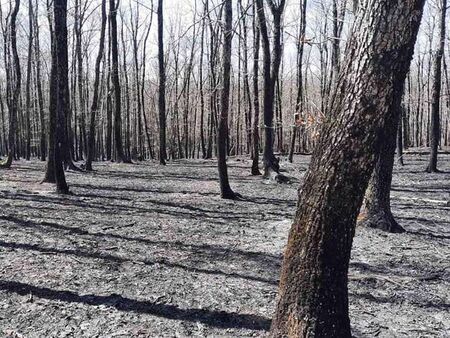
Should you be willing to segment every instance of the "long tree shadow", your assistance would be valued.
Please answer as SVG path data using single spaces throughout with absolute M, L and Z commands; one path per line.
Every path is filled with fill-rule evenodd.
M 272 285 L 278 285 L 278 281 L 261 277 L 248 275 L 232 272 L 226 272 L 216 269 L 208 269 L 189 266 L 174 262 L 170 262 L 164 259 L 151 260 L 145 259 L 137 259 L 133 260 L 128 258 L 100 252 L 89 252 L 77 249 L 62 249 L 50 247 L 45 247 L 34 244 L 19 243 L 0 240 L 0 247 L 33 251 L 44 253 L 49 253 L 66 255 L 87 258 L 99 259 L 115 263 L 135 263 L 153 266 L 157 264 L 172 268 L 176 268 L 195 273 L 211 275 L 221 275 L 229 277 L 236 278 L 265 283 Z
M 57 300 L 72 303 L 80 303 L 93 306 L 104 305 L 111 306 L 120 311 L 148 314 L 174 320 L 197 322 L 220 328 L 240 328 L 252 330 L 267 330 L 270 328 L 271 320 L 261 316 L 250 314 L 243 314 L 220 311 L 201 309 L 181 309 L 175 305 L 156 303 L 148 301 L 140 301 L 113 294 L 108 296 L 91 295 L 80 295 L 71 291 L 61 291 L 43 287 L 39 287 L 24 283 L 14 281 L 0 280 L 0 289 L 11 293 L 15 293 L 23 296 L 31 294 L 37 297 L 50 300 Z
M 87 202 L 82 201 L 75 198 L 69 199 L 62 199 L 58 197 L 40 196 L 16 193 L 9 195 L 2 195 L 2 199 L 20 200 L 61 205 L 66 206 L 71 206 L 83 208 L 83 210 L 89 209 L 97 211 L 102 210 L 107 214 L 119 211 L 123 214 L 130 213 L 134 214 L 139 213 L 141 214 L 150 213 L 164 214 L 177 217 L 200 219 L 199 218 L 216 220 L 225 224 L 229 224 L 229 220 L 255 220 L 247 213 L 237 213 L 206 209 L 190 205 L 166 201 L 161 201 L 154 199 L 150 199 L 142 200 L 141 202 L 170 209 L 154 208 L 147 208 L 134 205 L 129 205 L 113 203 L 103 203 L 91 201 Z M 100 198 L 102 196 L 96 196 Z
M 376 296 L 371 293 L 365 292 L 361 293 L 349 293 L 350 298 L 357 298 L 380 304 L 401 304 L 405 302 L 404 298 L 398 295 L 388 297 L 384 296 Z M 416 300 L 408 300 L 408 306 L 413 306 L 425 308 L 429 308 L 439 310 L 445 310 L 450 309 L 450 303 L 440 302 L 436 303 L 428 300 L 414 299 Z
M 258 264 L 263 264 L 266 270 L 273 271 L 278 271 L 281 266 L 282 256 L 267 253 L 251 251 L 246 251 L 235 248 L 229 248 L 218 245 L 189 243 L 177 241 L 152 240 L 144 238 L 129 237 L 112 233 L 95 232 L 86 230 L 82 228 L 64 225 L 56 223 L 44 221 L 37 222 L 32 220 L 26 220 L 10 215 L 0 215 L 0 219 L 14 223 L 21 227 L 26 227 L 34 229 L 42 228 L 47 230 L 56 231 L 59 235 L 62 231 L 76 235 L 87 236 L 116 239 L 132 242 L 140 243 L 148 245 L 155 245 L 180 250 L 187 251 L 204 256 L 211 260 L 227 260 L 232 259 L 238 262 L 244 260 L 252 261 Z

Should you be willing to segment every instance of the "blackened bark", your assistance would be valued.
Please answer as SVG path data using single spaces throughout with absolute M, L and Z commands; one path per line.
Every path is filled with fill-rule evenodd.
M 401 106 L 399 122 L 398 123 L 397 135 L 396 139 L 397 159 L 398 164 L 402 166 L 404 165 L 403 152 L 404 147 L 403 138 L 403 129 L 405 128 L 404 123 L 404 116 L 406 113 L 406 109 L 402 106 Z
M 440 139 L 440 119 L 439 115 L 440 111 L 440 101 L 442 82 L 442 60 L 444 52 L 445 40 L 446 20 L 447 0 L 441 0 L 440 34 L 439 46 L 434 57 L 433 75 L 432 84 L 432 91 L 431 95 L 432 99 L 431 109 L 430 138 L 430 153 L 429 162 L 426 171 L 429 172 L 440 172 L 437 167 L 438 150 Z
M 408 72 L 425 0 L 366 0 L 366 11 L 360 11 L 350 35 L 341 72 L 328 105 L 327 114 L 299 198 L 295 220 L 290 232 L 282 269 L 278 304 L 272 324 L 272 337 L 351 337 L 350 323 L 348 309 L 348 269 L 356 221 L 370 177 L 375 165 L 386 123 L 393 115 L 391 108 L 396 93 L 402 92 L 406 76 Z
M 112 59 L 111 80 L 113 85 L 114 97 L 114 138 L 118 161 L 126 163 L 131 163 L 131 160 L 126 157 L 123 150 L 122 133 L 121 101 L 121 90 L 119 76 L 118 49 L 117 24 L 117 12 L 119 3 L 114 0 L 109 0 L 110 9 L 110 18 L 109 16 L 111 32 L 111 55 Z
M 56 57 L 52 57 L 56 54 L 55 50 L 56 46 L 53 18 L 53 12 L 48 2 L 47 5 L 47 9 L 49 25 L 50 29 L 51 49 L 52 56 L 51 61 L 51 69 L 49 83 L 49 114 L 48 137 L 48 154 L 46 171 L 43 182 L 50 183 L 56 183 L 55 170 L 55 144 L 57 112 L 57 97 L 55 93 L 57 92 L 57 79 L 55 70 L 57 66 Z
M 165 92 L 166 80 L 164 58 L 163 30 L 163 0 L 158 0 L 157 19 L 158 17 L 158 54 L 159 76 L 159 93 L 158 100 L 159 118 L 160 126 L 159 135 L 160 141 L 159 150 L 159 156 L 160 164 L 165 165 L 167 157 L 166 148 L 166 111 Z
M 26 147 L 25 156 L 26 160 L 30 160 L 31 156 L 31 112 L 32 108 L 31 103 L 31 77 L 32 65 L 33 43 L 33 39 L 34 35 L 33 30 L 33 5 L 32 0 L 28 0 L 28 17 L 29 29 L 28 52 L 27 68 L 26 79 L 26 133 Z
M 35 5 L 35 17 L 33 21 L 34 25 L 35 37 L 35 42 L 34 46 L 35 50 L 36 70 L 36 88 L 40 122 L 41 126 L 40 137 L 40 155 L 41 161 L 45 161 L 47 154 L 47 146 L 46 127 L 45 122 L 44 103 L 41 79 L 41 62 L 39 34 L 38 13 L 38 6 L 39 0 L 36 0 Z
M 256 4 L 256 0 L 254 0 L 253 8 L 254 10 L 253 21 L 254 41 L 253 39 L 254 47 L 253 70 L 253 102 L 254 106 L 253 117 L 252 136 L 253 142 L 253 158 L 251 171 L 252 175 L 261 175 L 259 168 L 259 142 L 259 116 L 260 112 L 259 93 L 259 61 L 260 39 L 260 32 L 256 16 L 257 9 Z
M 281 62 L 282 51 L 281 40 L 281 20 L 285 4 L 285 0 L 281 0 L 279 4 L 275 4 L 272 0 L 267 0 L 273 17 L 274 32 L 273 43 L 273 56 L 271 56 L 270 47 L 270 43 L 263 2 L 262 0 L 256 0 L 257 13 L 261 35 L 263 52 L 264 102 L 263 104 L 264 118 L 265 141 L 263 158 L 264 166 L 264 177 L 269 177 L 274 173 L 279 174 L 279 161 L 274 155 L 273 147 L 274 139 L 274 125 L 273 127 L 274 110 L 275 85 L 278 75 Z
M 68 61 L 67 30 L 67 0 L 54 0 L 54 36 L 53 43 L 55 44 L 52 50 L 54 53 L 52 56 L 52 67 L 51 71 L 55 79 L 56 84 L 53 88 L 54 91 L 49 94 L 56 97 L 56 122 L 55 135 L 54 158 L 54 169 L 56 182 L 57 192 L 61 194 L 69 194 L 69 189 L 65 177 L 63 162 L 64 158 L 65 130 L 65 118 L 69 109 Z
M 17 49 L 17 34 L 16 23 L 20 5 L 20 0 L 16 0 L 11 14 L 10 23 L 10 37 L 11 49 L 13 58 L 14 74 L 13 78 L 15 79 L 14 83 L 14 87 L 12 90 L 12 98 L 8 99 L 9 117 L 9 134 L 8 138 L 9 148 L 7 159 L 5 163 L 0 163 L 0 168 L 9 168 L 11 167 L 16 150 L 17 114 L 18 114 L 19 100 L 21 85 L 21 73 L 20 62 Z
M 292 128 L 291 143 L 288 158 L 288 160 L 291 164 L 293 161 L 293 157 L 295 149 L 296 137 L 300 131 L 297 123 L 300 119 L 303 114 L 304 102 L 303 74 L 303 58 L 305 41 L 306 27 L 306 14 L 307 0 L 302 0 L 300 7 L 300 24 L 299 35 L 297 45 L 297 86 L 296 109 L 294 119 L 294 124 Z
M 229 101 L 230 91 L 231 52 L 232 46 L 232 0 L 225 0 L 225 9 L 224 13 L 225 17 L 224 40 L 223 51 L 223 87 L 221 95 L 221 108 L 219 120 L 217 144 L 218 158 L 218 166 L 221 194 L 222 198 L 231 199 L 236 198 L 236 194 L 232 190 L 229 183 L 227 166 L 226 162 L 227 150 L 228 120 Z
M 91 107 L 90 126 L 88 145 L 87 150 L 88 150 L 87 157 L 86 166 L 86 170 L 92 171 L 92 163 L 94 159 L 95 149 L 95 140 L 96 118 L 96 114 L 99 108 L 99 94 L 100 72 L 100 68 L 104 52 L 105 36 L 107 18 L 106 11 L 106 0 L 102 0 L 101 9 L 101 15 L 102 19 L 101 24 L 101 30 L 99 46 L 98 54 L 96 59 L 95 68 L 94 90 L 92 103 Z
M 361 224 L 368 227 L 374 228 L 393 233 L 401 233 L 405 231 L 396 221 L 391 211 L 390 200 L 390 195 L 393 171 L 395 159 L 395 155 L 397 132 L 401 116 L 401 101 L 402 93 L 398 93 L 394 99 L 391 110 L 392 118 L 389 118 L 386 124 L 382 139 L 382 143 L 377 160 L 365 197 L 365 214 Z

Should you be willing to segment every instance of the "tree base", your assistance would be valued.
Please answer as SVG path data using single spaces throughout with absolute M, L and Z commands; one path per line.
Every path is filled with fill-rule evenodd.
M 70 192 L 68 187 L 64 187 L 66 188 L 57 188 L 56 193 L 60 195 L 72 195 L 72 193 Z
M 69 160 L 71 161 L 67 161 L 65 164 L 66 169 L 67 169 L 78 172 L 83 172 L 83 170 L 75 165 L 73 162 L 74 161 Z
M 404 233 L 405 229 L 401 226 L 397 222 L 390 211 L 382 211 L 375 213 L 368 213 L 359 223 L 360 225 L 371 228 L 375 228 L 386 232 L 393 233 Z
M 268 180 L 272 180 L 276 182 L 281 184 L 285 183 L 289 183 L 290 181 L 289 177 L 288 177 L 269 167 L 270 168 L 266 168 L 264 173 L 263 178 Z
M 221 198 L 226 199 L 233 200 L 237 200 L 242 199 L 242 195 L 239 194 L 234 192 L 231 189 L 221 193 Z
M 436 168 L 431 168 L 429 165 L 425 170 L 426 173 L 442 173 L 444 172 Z
M 251 173 L 254 176 L 258 176 L 262 175 L 261 172 L 260 172 L 258 167 L 256 167 L 256 168 L 252 166 Z

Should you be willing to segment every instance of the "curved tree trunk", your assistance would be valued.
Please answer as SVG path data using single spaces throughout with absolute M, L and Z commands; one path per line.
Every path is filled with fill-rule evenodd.
M 281 274 L 279 300 L 272 324 L 272 337 L 330 337 L 351 338 L 351 333 L 348 306 L 348 269 L 356 221 L 370 177 L 375 165 L 386 123 L 392 116 L 391 108 L 396 94 L 402 91 L 412 56 L 423 9 L 424 0 L 366 0 L 365 11 L 360 11 L 347 44 L 346 54 L 339 78 L 333 91 L 326 114 L 328 118 L 323 125 L 299 198 L 295 220 L 290 232 Z

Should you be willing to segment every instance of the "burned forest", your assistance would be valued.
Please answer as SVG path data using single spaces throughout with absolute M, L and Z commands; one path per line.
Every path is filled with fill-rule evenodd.
M 449 337 L 450 331 L 450 3 L 445 0 L 4 0 L 0 2 L 0 267 L 0 336 L 12 338 L 109 337 L 268 337 L 280 338 Z

